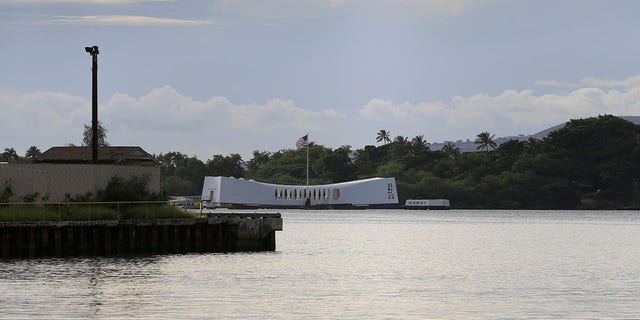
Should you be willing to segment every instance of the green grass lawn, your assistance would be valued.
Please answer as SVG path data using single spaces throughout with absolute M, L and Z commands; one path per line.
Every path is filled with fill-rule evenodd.
M 101 220 L 154 219 L 191 218 L 195 218 L 197 214 L 170 205 L 153 203 L 134 204 L 96 203 L 89 204 L 79 203 L 49 204 L 26 204 L 0 204 L 0 221 L 78 221 Z

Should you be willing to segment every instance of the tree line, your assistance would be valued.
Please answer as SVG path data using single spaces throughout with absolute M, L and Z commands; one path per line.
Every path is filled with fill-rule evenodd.
M 27 149 L 24 156 L 20 156 L 14 148 L 5 148 L 3 152 L 0 155 L 0 162 L 23 163 L 34 163 L 38 156 L 42 154 L 41 150 L 37 146 L 32 146 Z M 107 130 L 100 121 L 98 121 L 97 132 L 99 146 L 110 146 L 106 139 L 107 137 Z M 82 146 L 91 146 L 92 140 L 92 127 L 85 124 L 84 125 Z M 68 146 L 74 146 L 74 143 L 69 143 Z
M 391 137 L 390 131 L 380 130 L 376 136 L 376 141 L 383 144 L 366 146 L 355 150 L 346 145 L 334 149 L 310 142 L 308 146 L 310 184 L 327 184 L 374 177 L 395 177 L 400 201 L 417 198 L 448 198 L 455 208 L 556 209 L 584 209 L 627 208 L 640 206 L 640 126 L 610 115 L 605 115 L 592 118 L 571 120 L 562 128 L 551 133 L 545 138 L 522 141 L 512 140 L 497 146 L 490 132 L 480 132 L 476 137 L 477 152 L 462 152 L 450 142 L 440 150 L 431 150 L 423 135 L 410 138 L 402 136 Z M 277 184 L 306 184 L 306 149 L 280 149 L 275 152 L 255 150 L 247 162 L 239 154 L 217 155 L 206 161 L 175 151 L 154 155 L 160 166 L 163 191 L 169 195 L 200 195 L 204 176 L 230 176 Z
M 639 185 L 640 167 L 640 126 L 613 116 L 606 115 L 593 118 L 572 120 L 563 128 L 551 133 L 544 139 L 512 140 L 497 146 L 493 134 L 482 132 L 476 137 L 477 152 L 463 153 L 450 142 L 440 150 L 431 150 L 423 135 L 412 138 L 397 136 L 392 139 L 389 131 L 380 129 L 375 139 L 382 145 L 370 145 L 354 150 L 348 145 L 333 149 L 311 142 L 308 146 L 310 165 L 310 184 L 334 183 L 377 176 L 396 178 L 400 201 L 412 198 L 449 198 L 455 208 L 558 209 L 585 208 L 592 209 L 638 207 L 640 203 Z M 156 156 L 161 166 L 164 190 L 169 194 L 200 194 L 204 175 L 230 176 L 277 184 L 304 184 L 306 175 L 306 150 L 302 148 L 276 151 L 254 151 L 251 159 L 245 162 L 239 154 L 217 155 L 205 162 L 178 152 L 170 152 Z
M 26 163 L 35 162 L 36 158 L 42 153 L 37 146 L 32 146 L 26 151 L 24 156 L 19 155 L 14 148 L 5 148 L 3 152 L 0 155 L 0 162 L 22 163 Z

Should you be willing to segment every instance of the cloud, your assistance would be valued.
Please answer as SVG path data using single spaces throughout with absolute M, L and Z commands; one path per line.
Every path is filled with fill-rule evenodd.
M 108 130 L 107 140 L 114 145 L 140 145 L 152 152 L 182 151 L 191 154 L 197 154 L 205 159 L 215 153 L 243 153 L 248 156 L 253 150 L 277 150 L 290 147 L 298 136 L 309 131 L 330 132 L 333 125 L 339 124 L 346 128 L 346 115 L 334 109 L 315 111 L 305 109 L 288 100 L 274 99 L 261 103 L 235 104 L 224 97 L 214 97 L 204 101 L 198 101 L 183 95 L 170 86 L 153 89 L 149 94 L 137 98 L 122 94 L 115 94 L 99 106 L 99 119 Z M 20 150 L 36 144 L 42 150 L 56 145 L 81 144 L 83 124 L 89 124 L 91 120 L 91 103 L 86 99 L 60 93 L 46 93 L 19 94 L 8 92 L 0 92 L 0 108 L 3 112 L 0 122 L 0 136 L 13 138 L 3 139 L 2 143 Z
M 98 25 L 143 26 L 188 26 L 209 25 L 216 24 L 214 21 L 205 19 L 181 19 L 175 18 L 133 14 L 105 15 L 101 14 L 91 15 L 78 15 L 73 13 L 87 11 L 89 8 L 97 10 L 98 8 L 108 10 L 114 8 L 132 10 L 140 10 L 140 8 L 145 8 L 150 9 L 154 4 L 144 5 L 145 3 L 166 2 L 172 2 L 175 0 L 56 0 L 22 0 L 18 1 L 8 0 L 0 0 L 0 4 L 5 3 L 10 3 L 24 5 L 34 4 L 32 5 L 52 4 L 72 14 L 60 15 L 53 15 L 47 12 L 39 13 L 31 13 L 9 12 L 0 13 L 9 17 L 2 23 L 37 24 L 59 24 L 82 25 Z M 39 8 L 37 5 L 32 7 Z
M 626 88 L 622 90 L 584 87 L 562 94 L 549 94 L 537 95 L 533 90 L 506 90 L 502 94 L 493 96 L 484 94 L 479 94 L 466 97 L 454 97 L 449 102 L 397 103 L 386 100 L 373 99 L 359 110 L 359 120 L 365 122 L 375 122 L 388 128 L 398 128 L 403 132 L 421 132 L 427 137 L 436 137 L 449 140 L 474 136 L 478 131 L 489 130 L 501 136 L 524 134 L 532 134 L 547 127 L 573 119 L 596 116 L 600 114 L 629 115 L 636 115 L 640 109 L 640 83 L 628 79 L 620 81 Z M 443 136 L 441 132 L 446 132 L 448 136 Z
M 636 87 L 640 86 L 640 76 L 635 76 L 622 80 L 616 80 L 598 79 L 590 77 L 583 78 L 580 83 L 585 86 L 590 86 L 600 88 L 613 88 L 618 87 L 627 88 Z
M 183 19 L 163 18 L 147 16 L 127 15 L 102 15 L 100 16 L 56 16 L 47 22 L 52 23 L 86 25 L 94 25 L 98 24 L 103 25 L 145 26 L 184 26 L 207 25 L 215 24 L 210 20 L 197 20 Z
M 321 129 L 325 127 L 324 123 L 334 119 L 344 118 L 343 114 L 331 109 L 320 112 L 307 110 L 298 106 L 292 101 L 277 99 L 270 100 L 262 104 L 255 103 L 249 104 L 234 104 L 224 97 L 215 97 L 205 101 L 196 101 L 181 94 L 171 87 L 167 86 L 153 90 L 147 95 L 137 99 L 121 94 L 116 94 L 101 107 L 102 111 L 111 121 L 130 128 L 157 131 L 198 131 L 202 128 L 213 124 L 217 130 L 241 130 L 262 133 L 279 130 L 277 128 L 290 128 L 302 130 L 310 128 Z M 153 121 L 147 121 L 150 115 L 162 115 L 153 117 Z
M 273 19 L 301 17 L 321 16 L 331 12 L 335 9 L 343 7 L 348 0 L 273 0 L 269 1 L 259 0 L 220 0 L 215 3 L 214 8 L 218 11 L 228 14 L 237 15 L 241 15 Z
M 77 141 L 81 141 L 82 119 L 89 119 L 86 123 L 90 123 L 90 102 L 83 98 L 63 93 L 48 92 L 30 93 L 0 92 L 0 109 L 2 113 L 0 120 L 0 133 L 2 148 L 10 146 L 23 153 L 29 147 L 33 145 L 38 146 L 42 151 L 45 146 L 64 145 L 73 141 L 67 133 L 77 127 L 78 137 Z
M 130 4 L 150 2 L 172 2 L 176 0 L 0 0 L 0 4 L 3 3 L 21 3 L 44 4 L 63 4 L 67 3 L 72 4 L 103 4 L 107 5 L 110 4 Z
M 375 135 L 381 129 L 389 130 L 395 135 L 410 137 L 422 135 L 431 142 L 472 138 L 479 132 L 488 131 L 499 136 L 531 134 L 571 119 L 591 117 L 602 114 L 625 115 L 637 115 L 640 108 L 640 85 L 632 78 L 614 81 L 623 85 L 613 88 L 581 87 L 566 93 L 538 94 L 532 90 L 507 90 L 497 95 L 480 94 L 453 97 L 447 101 L 423 102 L 399 102 L 374 98 L 364 105 L 351 111 L 330 109 L 311 110 L 290 100 L 274 98 L 265 102 L 238 104 L 224 97 L 214 97 L 200 101 L 184 95 L 169 86 L 154 89 L 144 96 L 134 97 L 124 94 L 115 94 L 99 105 L 99 118 L 108 130 L 108 141 L 115 145 L 139 145 L 153 153 L 180 151 L 206 160 L 215 154 L 239 153 L 248 160 L 253 150 L 272 151 L 293 148 L 296 139 L 308 132 L 312 141 L 333 148 L 345 145 L 361 148 L 368 144 L 375 144 Z M 1 148 L 12 147 L 22 153 L 33 144 L 44 150 L 52 146 L 81 142 L 83 125 L 91 122 L 91 104 L 87 99 L 62 93 L 17 93 L 0 91 L 0 126 Z
M 270 1 L 258 0 L 222 0 L 215 3 L 215 8 L 222 12 L 268 18 L 288 18 L 299 17 L 320 16 L 341 10 L 354 10 L 361 11 L 372 8 L 377 8 L 384 11 L 399 9 L 412 13 L 417 13 L 429 15 L 444 15 L 451 16 L 458 15 L 474 7 L 481 6 L 494 0 L 274 0 Z
M 0 93 L 0 105 L 3 115 L 0 119 L 0 127 L 3 128 L 1 136 L 6 137 L 20 132 L 27 129 L 30 134 L 41 135 L 46 135 L 48 130 L 61 128 L 66 126 L 73 122 L 82 113 L 81 109 L 87 105 L 88 101 L 82 98 L 62 93 L 42 92 L 43 93 L 24 94 Z M 14 131 L 6 130 L 10 128 L 16 129 Z
M 412 9 L 418 9 L 424 13 L 442 15 L 449 15 L 456 16 L 470 9 L 484 4 L 490 2 L 486 0 L 383 0 L 384 3 L 390 4 L 396 6 L 400 6 Z
M 137 98 L 122 94 L 116 94 L 100 107 L 102 120 L 111 131 L 113 143 L 137 144 L 148 147 L 153 152 L 181 151 L 190 154 L 196 154 L 205 159 L 209 158 L 214 154 L 240 153 L 248 157 L 253 150 L 264 150 L 275 151 L 290 147 L 297 138 L 291 138 L 309 131 L 322 132 L 331 132 L 333 125 L 340 124 L 346 128 L 346 115 L 333 109 L 314 111 L 300 107 L 290 100 L 274 99 L 261 103 L 236 104 L 224 97 L 213 97 L 205 101 L 197 101 L 180 93 L 172 87 L 166 86 L 152 90 L 148 95 Z
M 580 84 L 576 83 L 560 81 L 556 81 L 552 80 L 553 81 L 539 81 L 535 82 L 535 86 L 548 87 L 569 88 L 576 88 L 580 87 Z
M 539 86 L 555 87 L 564 88 L 578 88 L 582 87 L 605 88 L 625 88 L 640 87 L 640 76 L 634 76 L 621 80 L 599 79 L 591 77 L 587 77 L 583 78 L 577 83 L 558 81 L 537 81 L 535 84 Z

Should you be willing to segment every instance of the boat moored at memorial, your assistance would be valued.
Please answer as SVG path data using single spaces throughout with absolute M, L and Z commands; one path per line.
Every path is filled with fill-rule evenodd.
M 407 209 L 428 210 L 445 210 L 450 208 L 450 201 L 447 199 L 407 199 L 403 208 Z

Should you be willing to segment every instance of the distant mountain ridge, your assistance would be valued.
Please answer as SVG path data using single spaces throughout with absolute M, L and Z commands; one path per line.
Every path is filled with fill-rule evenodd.
M 541 139 L 545 138 L 548 134 L 559 129 L 563 128 L 567 122 L 560 124 L 556 125 L 531 135 L 526 135 L 522 134 L 517 136 L 499 137 L 494 140 L 498 145 L 506 142 L 512 140 L 524 141 L 530 138 Z M 463 152 L 472 152 L 476 151 L 477 146 L 473 140 L 467 139 L 466 140 L 448 141 L 431 143 L 429 147 L 433 150 L 439 150 L 443 148 L 448 142 L 451 142 Z M 620 118 L 631 122 L 637 125 L 640 125 L 640 116 L 617 116 Z

